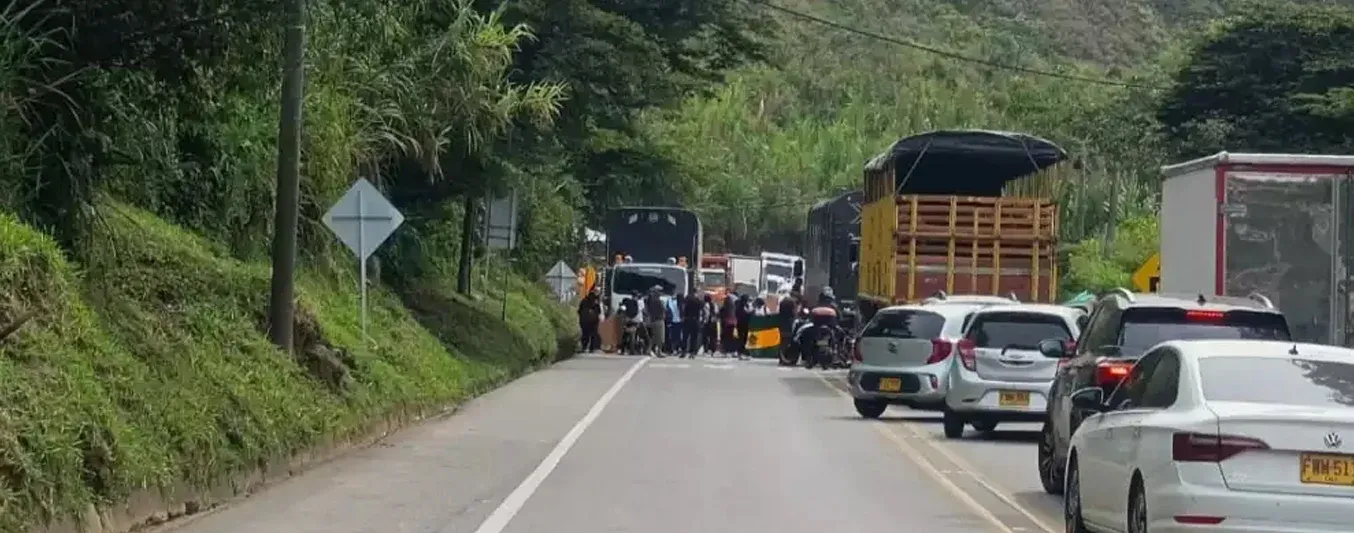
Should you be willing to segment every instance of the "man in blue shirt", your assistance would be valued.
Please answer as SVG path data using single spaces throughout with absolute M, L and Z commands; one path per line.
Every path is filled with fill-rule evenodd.
M 677 352 L 684 344 L 682 336 L 683 332 L 681 311 L 680 306 L 680 295 L 676 295 L 666 301 L 666 331 L 664 351 L 670 355 Z

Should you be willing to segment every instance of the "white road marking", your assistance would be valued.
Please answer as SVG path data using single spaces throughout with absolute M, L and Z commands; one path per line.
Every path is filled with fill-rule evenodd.
M 642 357 L 606 391 L 583 417 L 578 421 L 528 477 L 507 496 L 504 500 L 485 520 L 474 533 L 501 533 L 539 487 L 558 465 L 565 455 L 622 389 L 645 364 L 651 358 Z
M 735 366 L 731 364 L 722 364 L 724 365 L 716 364 L 703 364 L 704 368 L 713 369 L 731 369 Z

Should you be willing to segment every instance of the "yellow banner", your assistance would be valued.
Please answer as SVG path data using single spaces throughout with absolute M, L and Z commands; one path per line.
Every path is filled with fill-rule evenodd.
M 779 327 L 773 327 L 749 332 L 748 350 L 757 350 L 775 348 L 779 348 L 781 341 L 781 337 Z

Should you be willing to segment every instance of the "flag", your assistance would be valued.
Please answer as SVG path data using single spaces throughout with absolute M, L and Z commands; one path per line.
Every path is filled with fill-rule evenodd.
M 781 340 L 778 317 L 774 315 L 755 315 L 750 317 L 749 328 L 748 350 L 750 355 L 755 358 L 778 358 Z

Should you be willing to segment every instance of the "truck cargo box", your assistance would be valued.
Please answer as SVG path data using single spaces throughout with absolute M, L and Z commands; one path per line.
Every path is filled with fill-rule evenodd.
M 1040 198 L 931 195 L 900 195 L 892 202 L 875 202 L 864 207 L 862 228 L 871 228 L 873 234 L 862 235 L 861 295 L 884 305 L 919 301 L 942 290 L 951 294 L 979 294 L 1006 295 L 1013 292 L 1021 301 L 1050 302 L 1057 298 L 1057 258 L 1058 212 L 1056 203 Z
M 1007 295 L 1013 292 L 1023 301 L 1050 302 L 1057 296 L 1056 250 L 1058 231 L 1058 210 L 1055 201 L 1064 180 L 1066 152 L 1048 140 L 1024 133 L 983 130 L 940 130 L 904 137 L 865 164 L 858 285 L 863 317 L 869 318 L 880 306 L 921 301 L 941 290 L 951 294 Z
M 1295 340 L 1348 346 L 1354 343 L 1349 290 L 1354 280 L 1354 162 L 1354 157 L 1290 154 L 1234 154 L 1225 152 L 1164 168 L 1161 217 L 1161 292 L 1215 294 L 1244 297 L 1256 292 L 1266 296 L 1286 315 Z

